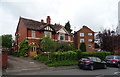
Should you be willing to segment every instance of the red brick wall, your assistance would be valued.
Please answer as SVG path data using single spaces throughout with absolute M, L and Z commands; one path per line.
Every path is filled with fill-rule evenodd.
M 8 59 L 7 56 L 7 52 L 2 52 L 2 66 L 3 68 L 7 68 L 8 65 L 7 60 Z
M 17 36 L 18 42 L 19 43 L 27 37 L 27 29 L 23 23 L 21 19 L 18 25 L 18 29 L 17 34 L 19 34 L 18 38 Z
M 43 38 L 44 34 L 42 31 L 35 31 L 36 33 L 36 38 Z M 28 37 L 32 37 L 32 30 L 27 30 L 28 36 Z

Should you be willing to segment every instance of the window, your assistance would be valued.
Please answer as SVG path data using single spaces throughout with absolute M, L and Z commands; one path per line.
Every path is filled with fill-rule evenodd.
M 80 36 L 83 37 L 84 37 L 84 33 L 80 33 Z
M 80 39 L 80 43 L 84 42 L 84 39 Z
M 94 57 L 90 57 L 92 61 L 96 61 L 96 58 Z
M 89 43 L 88 47 L 92 47 L 91 43 L 90 45 Z
M 68 41 L 70 41 L 70 36 L 68 36 Z
M 32 37 L 36 37 L 36 35 L 35 31 L 32 31 Z
M 92 42 L 92 39 L 88 39 L 89 42 Z
M 101 62 L 101 59 L 97 58 L 96 59 L 97 62 Z
M 46 32 L 45 30 L 44 35 L 46 37 L 52 38 L 51 37 L 51 32 Z
M 59 34 L 59 40 L 64 40 L 65 36 L 64 34 Z
M 93 35 L 91 34 L 93 33 L 88 33 L 89 36 Z

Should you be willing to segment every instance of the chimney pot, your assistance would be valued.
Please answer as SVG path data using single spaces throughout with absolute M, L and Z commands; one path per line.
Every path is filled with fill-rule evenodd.
M 46 18 L 47 24 L 49 24 L 51 23 L 51 19 L 50 16 L 47 16 L 47 20 Z
M 44 23 L 44 21 L 45 20 L 41 19 L 41 23 Z

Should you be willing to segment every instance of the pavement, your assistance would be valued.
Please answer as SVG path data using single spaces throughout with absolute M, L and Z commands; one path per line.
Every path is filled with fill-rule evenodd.
M 70 69 L 74 69 L 78 68 L 77 64 L 76 66 L 67 66 L 53 67 L 49 67 L 39 61 L 34 60 L 30 57 L 20 57 L 10 56 L 12 55 L 8 56 L 8 68 L 4 70 L 3 70 L 2 74 L 5 75 L 14 75 L 18 73 L 22 73 L 26 72 L 30 71 L 28 72 L 33 71 L 42 71 L 40 72 L 48 71 L 52 71 L 63 70 Z

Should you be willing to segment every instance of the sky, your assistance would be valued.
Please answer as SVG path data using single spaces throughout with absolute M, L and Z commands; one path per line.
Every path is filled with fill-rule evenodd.
M 118 1 L 120 1 L 120 0 L 0 0 L 0 35 L 7 34 L 12 34 L 14 38 L 14 35 L 18 24 L 19 18 L 20 16 L 26 18 L 35 20 L 40 21 L 41 21 L 42 18 L 46 23 L 46 17 L 49 16 L 51 17 L 51 22 L 52 24 L 56 23 L 60 24 L 64 26 L 68 21 L 70 21 L 71 27 L 74 30 L 72 31 L 76 31 L 80 29 L 84 25 L 88 26 L 90 28 L 94 31 L 96 32 L 100 31 L 104 29 L 113 29 L 115 30 L 118 24 Z

